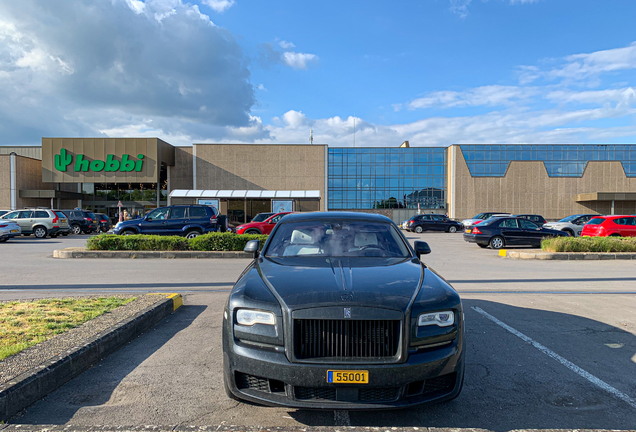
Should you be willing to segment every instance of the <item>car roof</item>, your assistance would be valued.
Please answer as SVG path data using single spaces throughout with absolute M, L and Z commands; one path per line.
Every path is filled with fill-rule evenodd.
M 340 220 L 344 219 L 355 220 L 360 220 L 377 222 L 388 223 L 393 222 L 388 217 L 378 214 L 359 212 L 307 212 L 303 213 L 292 213 L 285 216 L 281 221 L 286 223 L 289 222 L 301 221 L 318 220 Z

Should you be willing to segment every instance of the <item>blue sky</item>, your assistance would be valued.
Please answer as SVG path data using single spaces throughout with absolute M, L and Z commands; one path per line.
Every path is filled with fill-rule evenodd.
M 437 0 L 318 2 L 225 0 L 107 0 L 96 5 L 90 0 L 67 0 L 62 7 L 51 8 L 36 0 L 0 3 L 0 74 L 0 119 L 2 144 L 36 144 L 41 136 L 158 136 L 176 144 L 199 142 L 307 142 L 311 128 L 316 142 L 339 146 L 353 145 L 353 116 L 356 116 L 356 144 L 394 146 L 408 139 L 412 145 L 448 145 L 454 143 L 557 143 L 636 142 L 636 2 L 629 0 L 606 2 L 579 0 Z

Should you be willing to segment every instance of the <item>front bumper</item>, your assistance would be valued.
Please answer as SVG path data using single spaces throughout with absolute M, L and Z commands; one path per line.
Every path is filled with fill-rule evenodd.
M 459 395 L 463 384 L 464 364 L 463 335 L 445 347 L 410 354 L 406 362 L 397 364 L 337 364 L 291 363 L 283 352 L 279 352 L 254 348 L 235 342 L 231 336 L 224 334 L 224 376 L 228 392 L 239 398 L 263 405 L 310 409 L 367 410 L 398 408 L 453 399 Z M 369 384 L 332 384 L 326 382 L 327 370 L 365 370 L 369 372 Z

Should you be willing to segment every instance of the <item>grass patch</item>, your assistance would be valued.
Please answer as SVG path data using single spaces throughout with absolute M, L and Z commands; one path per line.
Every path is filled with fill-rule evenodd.
M 135 300 L 135 298 L 107 297 L 100 298 L 68 299 L 45 299 L 25 302 L 17 301 L 0 303 L 0 360 L 15 354 L 27 348 L 80 325 L 85 322 Z
M 542 250 L 549 252 L 636 252 L 636 238 L 608 237 L 556 237 L 543 240 L 541 244 Z
M 268 235 L 240 234 L 228 233 L 208 233 L 189 240 L 180 236 L 136 235 L 123 235 L 103 234 L 91 237 L 87 241 L 87 250 L 104 251 L 242 251 L 248 241 L 259 239 L 262 247 L 267 239 Z

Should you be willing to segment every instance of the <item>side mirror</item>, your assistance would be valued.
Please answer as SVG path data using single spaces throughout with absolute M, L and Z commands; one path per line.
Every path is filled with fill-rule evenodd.
M 430 246 L 429 246 L 427 242 L 421 241 L 415 241 L 414 244 L 415 251 L 418 259 L 420 259 L 421 255 L 430 254 L 431 252 Z
M 257 258 L 259 254 L 260 244 L 260 240 L 249 240 L 244 248 L 244 252 L 248 252 L 253 253 L 255 259 L 256 258 Z

